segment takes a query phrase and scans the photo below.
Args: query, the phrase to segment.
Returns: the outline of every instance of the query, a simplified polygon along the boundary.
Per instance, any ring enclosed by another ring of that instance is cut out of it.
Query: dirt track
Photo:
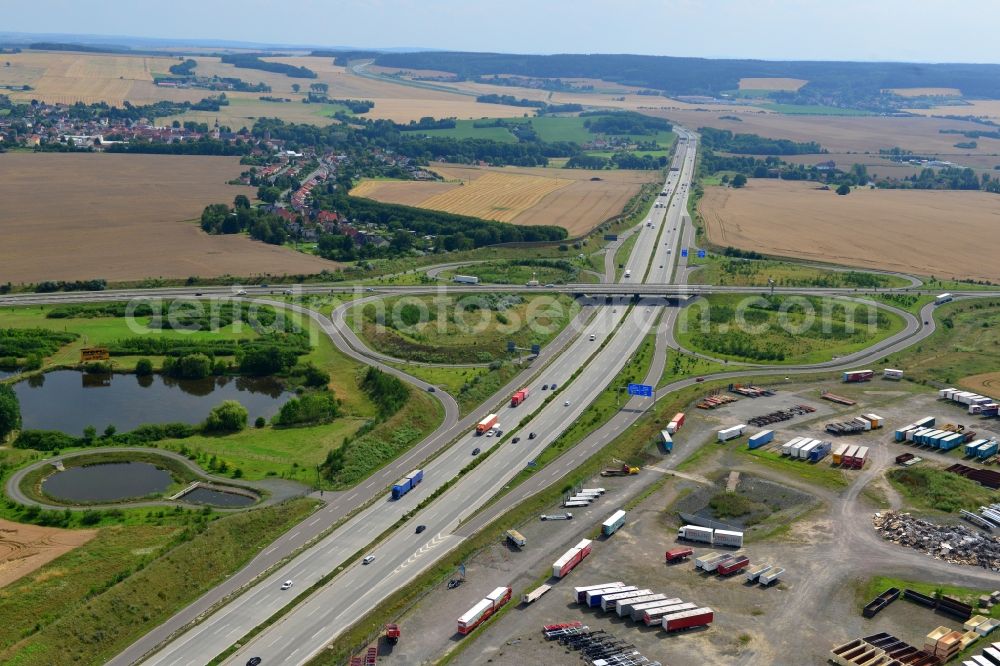
[[[700,205],[709,238],[715,245],[736,247],[768,254],[947,278],[968,278],[1000,281],[1000,243],[974,241],[995,237],[1000,224],[1000,196],[982,192],[879,190],[858,189],[845,197],[817,189],[816,184],[752,178],[746,188],[739,190],[721,187],[708,187]]]

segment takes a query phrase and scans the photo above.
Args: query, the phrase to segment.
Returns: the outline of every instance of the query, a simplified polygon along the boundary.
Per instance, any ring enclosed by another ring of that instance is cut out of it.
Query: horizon
[[[711,7],[689,0],[635,0],[616,13],[591,0],[575,3],[557,0],[540,5],[517,0],[499,12],[487,5],[465,6],[449,0],[432,0],[424,5],[398,0],[371,3],[343,0],[328,4],[307,0],[294,0],[278,14],[268,0],[198,2],[177,0],[174,11],[156,18],[157,35],[150,32],[149,23],[121,0],[108,0],[100,18],[77,4],[58,0],[40,0],[29,7],[9,7],[4,34],[42,35],[194,42],[209,46],[223,41],[286,48],[364,49],[398,51],[423,50],[542,55],[590,53],[747,60],[846,62],[911,62],[925,64],[1000,64],[1000,46],[991,37],[990,28],[1000,17],[1000,8],[986,0],[969,0],[960,12],[935,14],[933,21],[914,15],[912,2],[888,0],[874,7],[860,0],[846,0],[834,10],[799,0],[771,0],[748,8],[735,0],[716,0]],[[38,12],[46,14],[48,31],[36,32]],[[407,46],[340,46],[344,44],[411,44]],[[268,13],[267,22],[251,20],[262,12]],[[449,15],[447,24],[433,20],[436,15]],[[479,27],[489,25],[486,35]],[[817,35],[816,25],[825,26]]]

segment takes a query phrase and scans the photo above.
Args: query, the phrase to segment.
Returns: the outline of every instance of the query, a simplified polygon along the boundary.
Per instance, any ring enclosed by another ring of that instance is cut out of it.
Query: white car
[[[286,590],[290,589],[293,585],[293,581],[291,580],[286,580],[281,586],[281,590]]]
[[[246,296],[248,292],[244,289],[239,289],[236,293],[237,296]]]
[[[570,401],[568,400],[567,399],[564,403],[564,406],[568,406],[570,405]]]
[[[373,555],[369,555],[364,558],[362,562],[363,565],[367,565],[374,561],[375,560],[375,556]]]

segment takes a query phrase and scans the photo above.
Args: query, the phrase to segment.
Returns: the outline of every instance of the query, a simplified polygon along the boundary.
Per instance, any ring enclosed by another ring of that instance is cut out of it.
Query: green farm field
[[[904,287],[910,282],[897,276],[857,271],[828,270],[820,267],[773,260],[754,260],[733,258],[712,254],[707,259],[695,260],[701,267],[691,276],[691,282],[706,284],[740,286],[768,286],[771,279],[776,286],[836,287],[851,287],[863,289]]]

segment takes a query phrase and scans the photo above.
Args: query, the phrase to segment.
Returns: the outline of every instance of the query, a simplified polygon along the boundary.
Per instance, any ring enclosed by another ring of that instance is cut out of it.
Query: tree
[[[233,205],[235,209],[250,209],[250,202],[249,198],[245,195],[240,194],[235,197]]]
[[[836,195],[848,195],[851,191],[851,187],[846,183],[842,183],[836,190]]]
[[[152,374],[153,370],[152,362],[146,358],[141,358],[136,363],[135,371],[137,376],[148,376]]]
[[[242,430],[246,427],[248,419],[248,410],[235,400],[227,400],[212,409],[204,425],[205,430],[209,432],[237,432]]]
[[[10,385],[0,385],[0,443],[13,431],[20,429],[21,425],[21,418],[19,402],[16,394]]]
[[[83,437],[84,441],[88,444],[92,443],[96,439],[97,435],[97,431],[95,427],[91,425],[84,428]]]
[[[105,438],[110,438],[114,436],[117,431],[116,426],[109,424],[105,429],[103,434]]]
[[[293,83],[291,86],[293,92],[298,93],[300,90],[301,86],[297,83]]]
[[[733,188],[741,188],[746,185],[747,179],[744,174],[737,174],[732,178],[731,184]]]

